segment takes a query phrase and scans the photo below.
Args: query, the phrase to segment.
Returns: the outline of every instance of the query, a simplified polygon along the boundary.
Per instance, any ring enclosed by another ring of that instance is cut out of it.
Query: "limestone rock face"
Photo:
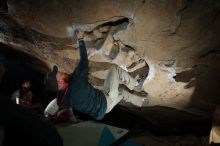
[[[0,43],[5,45],[16,51],[20,51],[40,60],[49,68],[54,64],[58,65],[61,71],[71,72],[77,64],[79,58],[76,41],[71,38],[71,32],[72,28],[77,28],[85,31],[85,38],[87,47],[96,49],[95,55],[90,58],[90,70],[91,80],[97,87],[101,86],[108,70],[112,64],[117,64],[135,76],[138,74],[141,76],[148,75],[144,83],[144,90],[149,93],[150,106],[159,105],[181,109],[196,113],[210,114],[214,108],[215,104],[219,102],[220,94],[220,80],[219,76],[220,70],[220,11],[220,1],[212,0],[110,0],[92,0],[88,1],[84,0],[67,0],[63,1],[59,0],[25,0],[21,1],[13,0],[2,0],[0,10]],[[42,72],[46,72],[38,62],[37,68]]]

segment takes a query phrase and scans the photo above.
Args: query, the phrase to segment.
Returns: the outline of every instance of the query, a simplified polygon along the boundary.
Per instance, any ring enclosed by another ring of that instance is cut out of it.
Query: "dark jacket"
[[[64,104],[68,106],[71,106],[73,109],[83,113],[92,117],[98,120],[102,119],[104,116],[106,111],[107,105],[107,103],[105,95],[99,90],[94,88],[88,81],[88,69],[89,71],[88,64],[88,60],[87,51],[85,45],[85,43],[82,39],[80,42],[79,40],[80,56],[80,61],[78,65],[72,75],[70,81],[69,88],[65,97],[64,98]]]

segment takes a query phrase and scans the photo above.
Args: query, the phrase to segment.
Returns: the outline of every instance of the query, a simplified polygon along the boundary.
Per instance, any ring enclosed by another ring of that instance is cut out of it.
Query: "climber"
[[[122,100],[129,102],[136,106],[140,107],[148,103],[148,100],[146,92],[143,96],[139,96],[132,94],[124,89],[118,87],[120,84],[124,84],[126,86],[131,90],[134,90],[140,93],[144,89],[142,88],[143,80],[139,82],[133,78],[125,71],[119,67],[112,67],[109,72],[105,81],[103,90],[99,90],[94,88],[88,81],[88,58],[84,40],[84,32],[80,31],[76,31],[76,37],[78,41],[80,52],[80,62],[75,70],[72,75],[66,74],[68,73],[58,72],[56,73],[56,77],[58,85],[58,91],[59,89],[58,97],[51,101],[44,111],[46,116],[54,115],[60,108],[71,107],[75,110],[83,113],[84,114],[88,115],[97,120],[102,119],[105,115],[105,114],[110,112],[113,108],[116,105]]]

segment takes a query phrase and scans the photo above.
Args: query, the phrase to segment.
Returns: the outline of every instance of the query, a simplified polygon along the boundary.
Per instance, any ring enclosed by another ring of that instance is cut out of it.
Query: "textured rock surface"
[[[135,71],[134,76],[145,66],[145,72],[142,74],[149,74],[144,84],[144,89],[149,93],[150,101],[150,105],[159,105],[187,110],[191,112],[205,114],[211,114],[214,108],[215,104],[219,102],[220,92],[220,80],[219,76],[220,70],[220,51],[219,47],[220,35],[220,1],[212,0],[116,0],[109,1],[107,0],[93,0],[89,1],[83,0],[68,0],[64,1],[58,0],[32,0],[24,0],[20,2],[16,0],[2,0],[0,10],[0,43],[7,46],[16,51],[21,51],[40,60],[50,69],[53,64],[57,64],[62,71],[71,72],[77,63],[79,58],[78,51],[75,47],[76,43],[69,36],[67,31],[69,26],[77,27],[86,31],[86,35],[87,47],[97,49],[95,56],[90,59],[91,77],[91,81],[98,86],[102,86],[103,80],[111,64],[117,64],[131,72]],[[41,68],[41,64],[34,64],[41,72],[46,72],[46,68]]]

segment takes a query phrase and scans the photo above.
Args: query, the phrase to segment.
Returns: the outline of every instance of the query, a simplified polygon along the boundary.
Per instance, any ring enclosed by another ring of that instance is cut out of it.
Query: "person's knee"
[[[112,66],[109,71],[108,74],[110,74],[112,76],[114,74],[118,74],[118,67],[116,66]]]
[[[117,71],[117,69],[118,71],[117,66],[112,66],[110,70],[113,71]]]
[[[119,74],[120,74],[124,71],[123,70],[121,67],[117,66],[113,66],[111,69],[111,71],[116,72]]]

